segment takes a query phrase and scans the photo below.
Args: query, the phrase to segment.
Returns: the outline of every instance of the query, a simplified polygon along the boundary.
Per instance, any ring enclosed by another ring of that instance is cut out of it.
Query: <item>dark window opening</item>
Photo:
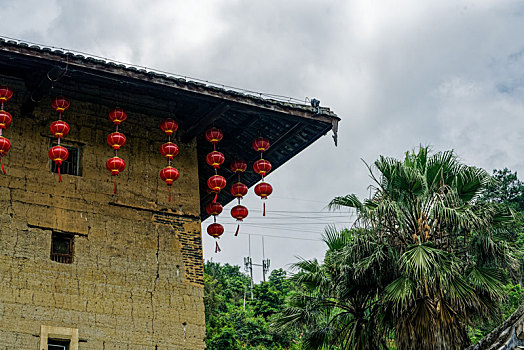
[[[48,345],[47,349],[50,350],[69,350],[70,340],[52,339],[48,339]]]
[[[73,262],[74,248],[74,235],[68,234],[53,232],[52,234],[51,251],[50,258],[54,261],[61,263],[65,263],[70,264]]]
[[[60,144],[68,150],[69,154],[68,158],[62,162],[61,169],[61,174],[65,174],[77,176],[81,176],[81,169],[80,165],[81,161],[81,155],[80,148],[75,146]],[[51,171],[54,173],[58,173],[58,168],[57,164],[53,161],[51,161]],[[54,141],[51,145],[51,147],[58,145]]]

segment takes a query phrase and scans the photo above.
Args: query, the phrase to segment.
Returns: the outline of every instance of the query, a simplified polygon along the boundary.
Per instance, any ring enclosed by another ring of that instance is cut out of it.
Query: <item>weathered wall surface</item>
[[[205,326],[204,321],[202,254],[200,231],[196,144],[179,144],[180,153],[173,164],[180,170],[180,178],[172,188],[172,203],[167,202],[167,187],[157,174],[166,163],[159,153],[159,147],[165,140],[157,121],[142,115],[130,114],[120,130],[127,136],[127,143],[118,154],[128,163],[126,169],[118,178],[118,194],[114,196],[112,179],[105,167],[105,162],[112,152],[105,139],[114,128],[106,116],[110,108],[73,101],[64,118],[71,126],[70,135],[64,140],[83,147],[82,176],[63,175],[63,182],[59,184],[57,175],[51,172],[47,153],[50,143],[49,124],[58,117],[51,108],[49,99],[42,101],[32,115],[20,116],[20,99],[15,98],[23,86],[10,83],[16,95],[5,107],[14,117],[13,123],[3,134],[12,141],[11,151],[4,159],[7,175],[0,175],[0,349],[39,349],[39,334],[41,325],[79,329],[79,349],[204,349]],[[52,230],[75,233],[73,264],[62,264],[50,260]]]

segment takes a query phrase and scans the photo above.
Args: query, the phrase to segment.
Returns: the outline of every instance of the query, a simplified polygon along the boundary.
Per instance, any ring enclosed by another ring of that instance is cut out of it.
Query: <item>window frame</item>
[[[56,327],[55,326],[41,325],[40,330],[40,350],[48,350],[48,344],[49,340],[58,340],[69,341],[69,346],[67,350],[78,350],[79,339],[78,332],[78,328]]]
[[[59,263],[68,264],[72,264],[74,261],[74,241],[75,235],[71,233],[67,233],[59,231],[51,231],[51,240],[50,259],[55,262]],[[69,240],[69,253],[60,253],[54,251],[54,240],[59,239]]]

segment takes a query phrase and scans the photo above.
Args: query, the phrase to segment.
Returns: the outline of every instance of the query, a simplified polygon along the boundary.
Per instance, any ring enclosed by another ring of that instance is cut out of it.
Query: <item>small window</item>
[[[69,350],[70,340],[52,339],[48,339],[48,341],[47,350]]]
[[[69,154],[68,158],[62,162],[61,169],[61,174],[65,174],[77,176],[81,176],[81,169],[80,165],[81,159],[81,155],[80,148],[75,146],[60,144],[68,150]],[[58,167],[56,163],[50,160],[51,166],[51,171],[54,173],[58,173]],[[58,145],[54,142],[51,145],[51,147]]]
[[[52,234],[51,250],[51,254],[50,256],[51,260],[61,263],[71,264],[73,262],[74,248],[74,236],[70,234],[59,233],[54,231]]]

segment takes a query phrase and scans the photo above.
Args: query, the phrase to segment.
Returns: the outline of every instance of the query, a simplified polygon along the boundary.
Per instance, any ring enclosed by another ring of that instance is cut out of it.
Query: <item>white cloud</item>
[[[76,1],[62,2],[19,1],[3,4],[4,34],[51,45],[65,47],[249,89],[299,97],[317,97],[341,116],[339,147],[335,148],[330,137],[323,138],[268,178],[275,186],[275,193],[268,203],[269,208],[279,210],[320,211],[333,196],[354,192],[363,197],[370,180],[360,157],[371,163],[381,154],[399,157],[407,150],[422,144],[431,144],[435,150],[455,149],[465,162],[491,169],[507,166],[524,176],[524,165],[521,154],[524,147],[524,72],[521,67],[524,62],[524,2],[509,0],[380,1],[361,0],[291,1],[123,1]],[[294,254],[309,257],[322,255],[322,244],[318,242],[267,238],[265,255],[272,258],[274,268],[294,261]],[[215,256],[213,242],[206,236],[204,227],[204,256],[240,265],[247,249],[245,238],[222,238],[223,253]],[[300,232],[285,230],[305,227],[301,237],[316,238],[320,236],[322,225],[294,225],[268,229],[250,228],[251,232],[300,237]],[[255,197],[247,201],[249,208],[259,209],[260,201]],[[221,221],[230,221],[226,210]],[[260,255],[260,246],[252,251]]]

